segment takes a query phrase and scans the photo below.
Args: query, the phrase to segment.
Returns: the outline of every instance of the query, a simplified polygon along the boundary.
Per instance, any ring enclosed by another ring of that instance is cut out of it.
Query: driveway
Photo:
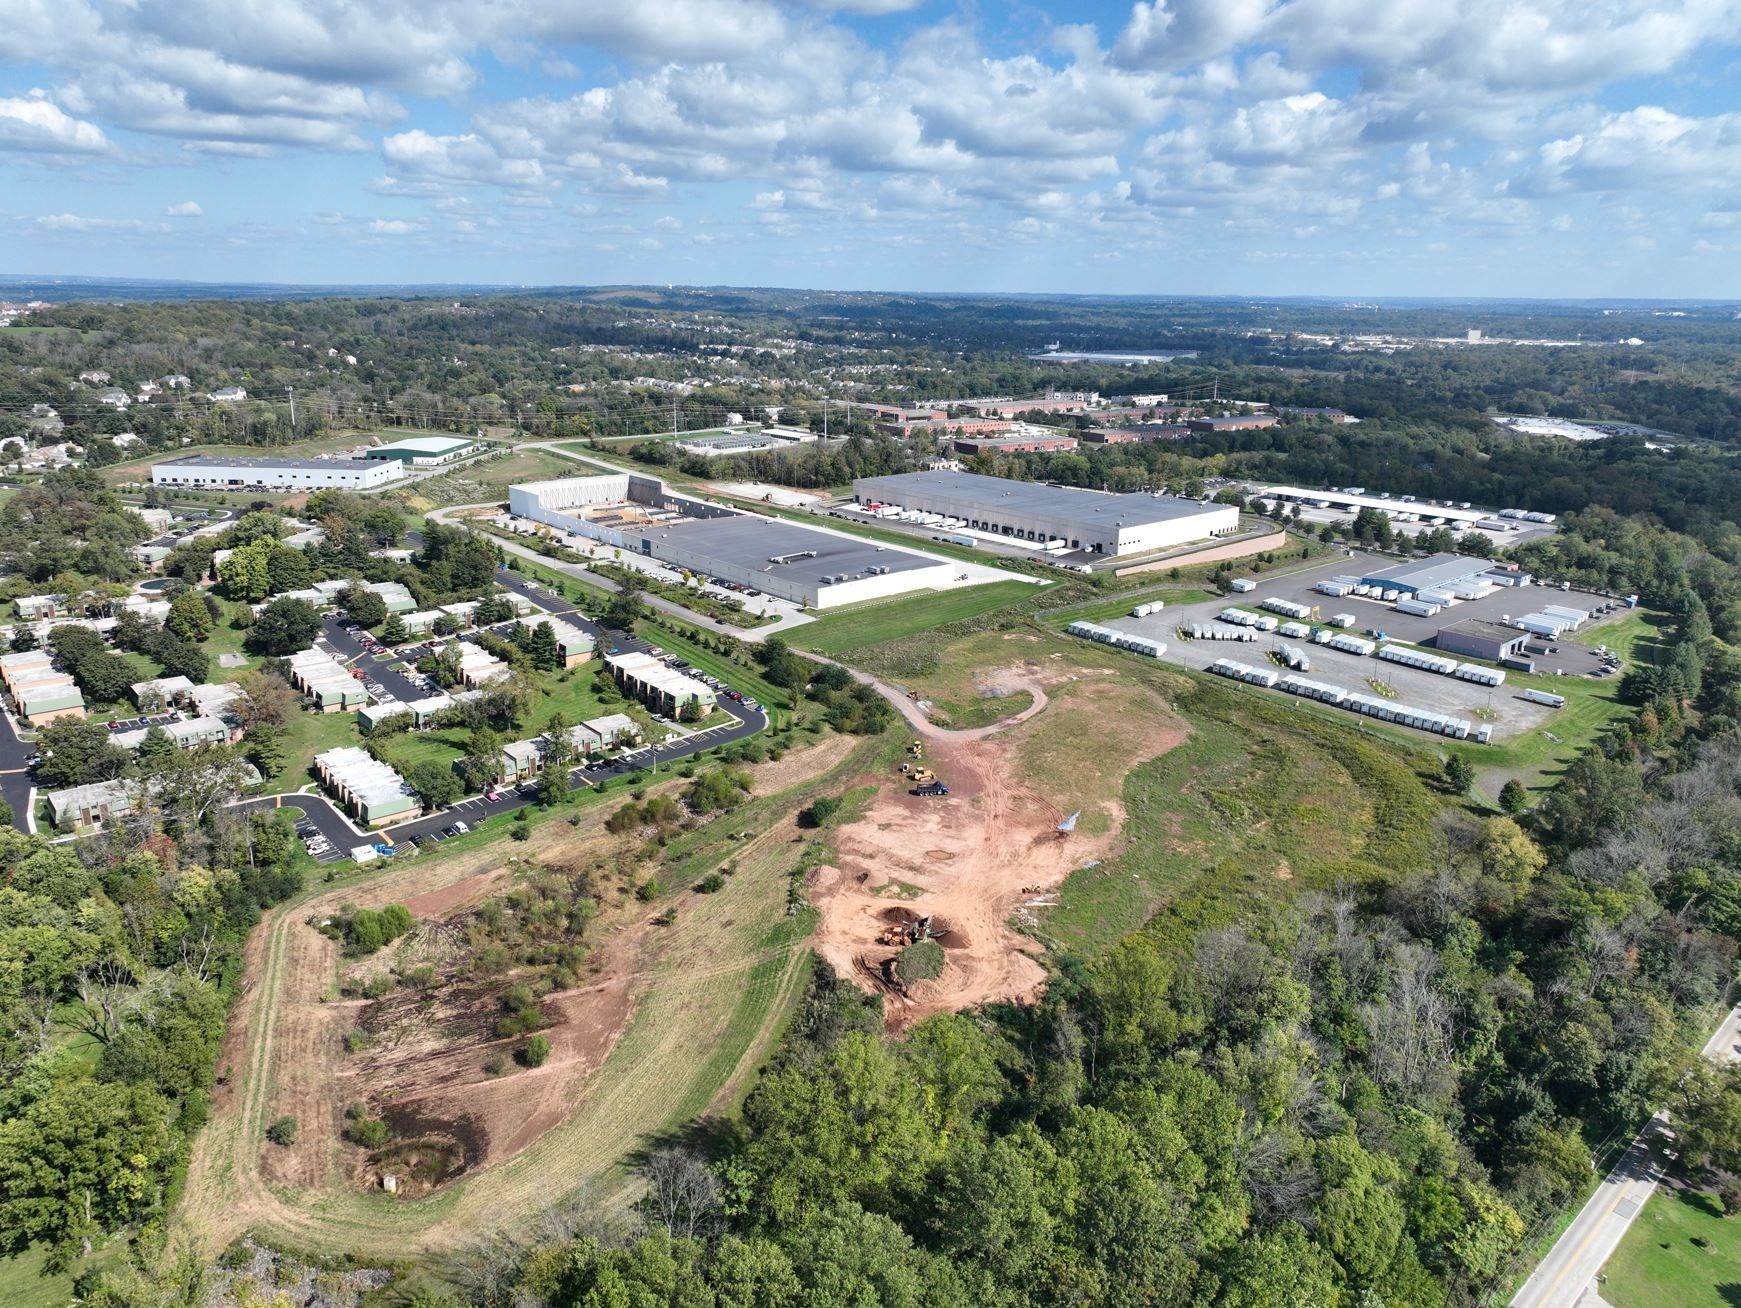
[[[322,622],[322,637],[346,664],[364,670],[368,680],[384,687],[394,699],[408,702],[426,697],[430,693],[416,685],[406,677],[396,661],[377,662],[370,651],[363,646],[354,634],[343,627],[339,615],[329,615]]]

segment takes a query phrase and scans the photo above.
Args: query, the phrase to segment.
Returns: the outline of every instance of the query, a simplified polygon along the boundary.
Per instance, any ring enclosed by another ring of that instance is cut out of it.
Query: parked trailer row
[[[1466,739],[1473,729],[1468,721],[1416,707],[1366,695],[1352,693],[1343,701],[1343,706],[1362,715],[1457,739]]]
[[[1388,645],[1376,652],[1378,658],[1442,675],[1453,675],[1460,665],[1457,661],[1403,646]]]
[[[1309,672],[1311,667],[1309,659],[1303,650],[1297,647],[1284,644],[1278,646],[1277,655],[1286,666],[1294,671],[1301,672]]]
[[[1260,607],[1271,612],[1295,619],[1309,618],[1313,611],[1310,606],[1272,596],[1262,601]]]
[[[1071,622],[1067,628],[1069,634],[1156,658],[1163,656],[1167,648],[1165,643],[1086,621]]]
[[[1302,677],[1289,675],[1279,679],[1277,688],[1295,695],[1320,701],[1335,706],[1340,706],[1346,698],[1349,692],[1343,687],[1315,681]]]
[[[1554,693],[1531,688],[1521,691],[1521,697],[1525,700],[1555,708],[1563,707],[1567,701],[1565,697]]]
[[[1279,624],[1276,619],[1244,610],[1230,607],[1223,610],[1218,614],[1219,620],[1237,625],[1244,626],[1267,632],[1275,632]]]
[[[1358,618],[1353,614],[1347,613],[1340,613],[1331,616],[1327,621],[1327,625],[1334,628],[1345,629],[1357,625]]]
[[[1313,589],[1320,593],[1334,597],[1345,597],[1353,592],[1356,584],[1338,579],[1318,581]]]
[[[1190,625],[1189,634],[1193,640],[1213,640],[1252,643],[1257,642],[1257,632],[1247,628],[1232,627],[1203,623],[1196,623]]]
[[[1416,599],[1404,599],[1399,601],[1393,606],[1395,611],[1408,615],[1422,617],[1434,617],[1440,613],[1442,606],[1438,604]]]
[[[1458,678],[1490,687],[1502,685],[1506,675],[1504,671],[1486,668],[1475,664],[1464,663],[1459,665],[1453,675]]]
[[[1285,622],[1279,628],[1277,634],[1283,638],[1296,639],[1306,639],[1310,637],[1312,627],[1302,622]]]
[[[1313,637],[1315,643],[1344,652],[1364,657],[1371,656],[1377,648],[1376,643],[1356,636],[1335,633],[1321,628]]]
[[[1270,669],[1256,667],[1230,659],[1218,659],[1208,667],[1209,671],[1221,676],[1269,688],[1273,688],[1278,683],[1278,674]]]
[[[1130,616],[1137,618],[1145,617],[1162,611],[1165,606],[1164,601],[1157,600],[1136,605],[1130,612]]]

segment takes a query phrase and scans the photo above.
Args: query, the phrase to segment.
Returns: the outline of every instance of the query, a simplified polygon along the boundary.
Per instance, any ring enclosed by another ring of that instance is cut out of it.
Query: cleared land
[[[1666,1303],[1679,1308],[1732,1308],[1741,1298],[1741,1226],[1725,1216],[1715,1196],[1694,1190],[1659,1188],[1647,1203],[1604,1269],[1607,1279],[1600,1291],[1604,1300],[1615,1308],[1657,1308]]]
[[[625,841],[602,832],[607,803],[586,809],[578,826],[546,821],[527,843],[499,842],[311,892],[270,912],[249,942],[244,989],[221,1064],[228,1074],[197,1147],[178,1217],[183,1228],[210,1250],[251,1229],[295,1247],[385,1257],[441,1255],[535,1214],[556,1199],[583,1188],[606,1204],[628,1193],[633,1181],[626,1160],[650,1141],[707,1113],[731,1109],[803,987],[810,913],[787,913],[788,882],[805,841],[793,816],[817,792],[864,768],[874,742],[849,750],[829,739],[754,770],[765,797],[670,841],[660,863],[672,891],[642,904],[620,879],[602,893],[605,909],[588,933],[593,967],[572,990],[545,997],[553,1055],[544,1068],[512,1071],[495,1080],[478,1070],[487,1052],[467,1022],[429,1022],[433,1035],[401,1022],[353,1068],[341,1040],[353,1017],[336,997],[335,947],[307,921],[348,899],[363,905],[404,901],[422,923],[440,923],[513,885],[507,859],[590,860]],[[371,1187],[381,1162],[338,1140],[338,1118],[348,1097],[365,1088],[400,1105],[406,1133],[456,1147],[460,1173],[423,1194],[397,1197]],[[287,1155],[262,1139],[266,1124],[284,1112],[297,1115],[308,1138]],[[689,887],[727,861],[734,867],[723,891],[703,896]],[[738,842],[728,835],[747,830],[762,833]],[[653,920],[675,907],[669,926]]]
[[[1029,582],[1012,580],[995,582],[963,589],[904,596],[824,617],[792,631],[789,639],[794,646],[830,654],[908,636],[943,624],[981,616],[1015,603],[1034,599],[1042,590]]]
[[[1249,693],[1084,641],[1029,630],[980,634],[925,650],[920,670],[899,685],[935,702],[973,701],[975,679],[998,667],[1039,665],[1048,681],[1074,674],[1077,686],[1095,686],[1103,678],[1144,698],[1128,702],[1057,690],[1056,702],[1025,728],[1024,744],[1008,763],[1023,785],[1061,815],[1080,807],[1083,837],[1117,829],[1118,837],[1104,854],[1081,852],[1061,882],[1017,915],[1018,925],[1046,944],[1090,956],[1142,925],[1165,903],[1190,901],[1182,920],[1225,921],[1243,901],[1343,882],[1380,882],[1396,867],[1416,866],[1431,853],[1434,816],[1448,797],[1431,786],[1440,766],[1436,754],[1402,739],[1365,730],[1360,719],[1336,720],[1280,696]],[[898,643],[852,652],[851,660],[873,668],[917,662]],[[1123,743],[1131,730],[1154,740],[1182,724],[1190,734],[1167,749],[1131,754]]]
[[[952,789],[944,799],[912,795],[907,777],[885,772],[861,817],[840,828],[835,862],[819,869],[812,880],[812,900],[821,915],[816,948],[838,971],[887,994],[890,1025],[901,1027],[932,1013],[998,1000],[1032,1001],[1047,978],[1033,941],[1011,924],[1031,917],[1076,867],[1108,857],[1120,844],[1122,778],[1131,765],[1172,751],[1185,739],[1186,727],[1152,688],[1120,679],[1105,668],[1082,673],[1064,663],[1024,657],[1029,638],[1017,636],[997,642],[1008,665],[981,671],[998,690],[1025,692],[1030,706],[1005,728],[963,732],[921,727],[924,760]],[[885,967],[899,950],[887,937],[891,928],[926,916],[940,931],[946,961],[940,976],[906,990],[889,982]],[[1060,820],[1081,810],[1075,834],[1059,833]]]

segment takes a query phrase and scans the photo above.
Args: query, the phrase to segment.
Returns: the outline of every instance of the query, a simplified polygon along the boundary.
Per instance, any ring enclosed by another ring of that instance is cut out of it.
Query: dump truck
[[[933,781],[915,787],[911,793],[921,797],[947,797],[950,793],[948,786],[940,781]]]

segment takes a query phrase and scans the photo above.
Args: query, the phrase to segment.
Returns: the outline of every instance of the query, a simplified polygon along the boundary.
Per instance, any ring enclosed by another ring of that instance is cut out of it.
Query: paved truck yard
[[[1256,590],[1195,604],[1171,606],[1144,617],[1117,616],[1099,620],[1104,626],[1166,644],[1165,660],[1200,670],[1223,658],[1286,673],[1269,655],[1284,644],[1304,652],[1311,665],[1305,676],[1366,695],[1376,694],[1373,680],[1394,692],[1394,702],[1469,720],[1472,729],[1490,724],[1497,740],[1550,724],[1556,709],[1520,698],[1521,687],[1511,683],[1489,687],[1441,674],[1260,631],[1255,643],[1182,639],[1178,629],[1200,623],[1226,626],[1216,616],[1229,607],[1262,614],[1261,601],[1274,597],[1317,608],[1320,621],[1345,612],[1357,618],[1348,633],[1371,640],[1372,631],[1384,631],[1391,641],[1433,651],[1432,638],[1439,628],[1469,617],[1495,622],[1552,604],[1591,610],[1615,602],[1606,597],[1542,586],[1503,589],[1483,598],[1454,604],[1432,617],[1410,616],[1381,601],[1352,595],[1337,597],[1315,591],[1316,582],[1343,575],[1372,573],[1395,562],[1382,556],[1338,554],[1320,565],[1275,579],[1256,578]],[[1599,619],[1594,618],[1578,632],[1554,641],[1531,636],[1528,649],[1538,674],[1592,675],[1601,664],[1592,647],[1601,643]],[[1458,662],[1480,662],[1449,653]],[[1282,622],[1290,620],[1280,614],[1266,614]]]

